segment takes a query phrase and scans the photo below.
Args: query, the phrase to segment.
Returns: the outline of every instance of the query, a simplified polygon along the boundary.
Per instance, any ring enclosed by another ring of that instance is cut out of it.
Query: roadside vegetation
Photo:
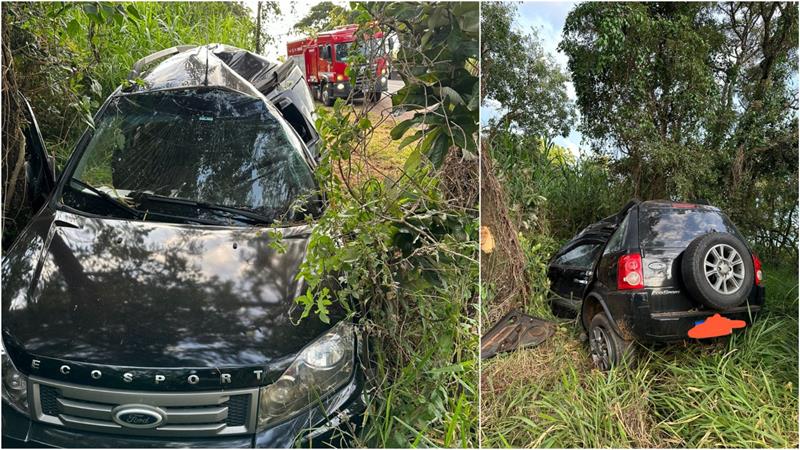
[[[298,300],[310,314],[323,316],[335,301],[355,315],[370,343],[367,398],[369,407],[358,432],[345,428],[340,432],[361,447],[443,446],[448,447],[477,447],[477,367],[478,271],[477,258],[478,4],[421,4],[416,3],[354,4],[347,8],[323,3],[311,13],[324,19],[306,18],[297,27],[312,33],[346,23],[359,23],[366,34],[376,26],[394,33],[401,48],[393,65],[403,78],[404,87],[390,100],[384,99],[377,108],[339,101],[333,108],[320,108],[318,126],[324,143],[318,176],[330,205],[315,229],[303,275],[312,289]],[[5,249],[33,214],[24,208],[22,113],[14,93],[23,93],[31,102],[50,153],[62,168],[82,132],[92,125],[92,114],[126,77],[136,59],[175,45],[219,42],[251,50],[270,36],[256,33],[256,20],[241,2],[119,3],[85,2],[81,3],[3,3],[3,245]],[[277,2],[261,2],[262,19],[281,12]],[[332,283],[345,286],[337,293],[324,289]],[[332,6],[337,12],[332,17],[323,11]]]
[[[714,342],[658,347],[639,347],[635,366],[604,373],[593,368],[586,345],[580,341],[578,323],[555,318],[546,307],[532,312],[537,316],[560,322],[557,334],[539,347],[484,361],[482,371],[482,421],[483,445],[487,447],[610,447],[763,448],[767,447],[788,448],[797,447],[797,346],[798,310],[797,275],[794,269],[766,266],[765,270],[769,309],[748,331]]]
[[[420,446],[477,447],[477,393],[478,299],[477,227],[478,28],[478,6],[474,3],[382,3],[354,5],[350,14],[367,34],[377,29],[393,32],[401,48],[392,63],[404,85],[391,99],[375,104],[336,102],[333,108],[319,108],[318,127],[325,143],[318,176],[331,205],[317,225],[309,246],[313,249],[302,270],[312,290],[303,302],[310,314],[323,314],[329,303],[337,302],[356,315],[370,338],[372,391],[362,433],[356,436],[356,444],[371,447],[415,447]],[[346,288],[330,294],[325,288],[332,282],[343,284]]]
[[[568,15],[559,47],[568,57],[568,67],[561,67],[544,51],[535,33],[514,27],[517,11],[510,3],[486,3],[482,9],[482,73],[484,101],[499,106],[499,114],[482,129],[487,164],[482,171],[482,226],[488,226],[498,246],[482,258],[482,318],[484,330],[511,308],[520,307],[526,312],[558,323],[558,332],[541,346],[493,358],[482,364],[482,443],[488,447],[797,447],[798,439],[797,141],[797,5],[770,3],[678,4],[582,3]],[[767,309],[754,326],[727,339],[667,346],[640,347],[634,365],[602,373],[593,367],[577,321],[554,318],[549,308],[546,266],[554,251],[583,227],[615,212],[631,198],[707,202],[725,210],[765,263]],[[577,155],[552,141],[580,129],[589,147]],[[566,81],[572,81],[577,96],[572,101],[567,94]]]

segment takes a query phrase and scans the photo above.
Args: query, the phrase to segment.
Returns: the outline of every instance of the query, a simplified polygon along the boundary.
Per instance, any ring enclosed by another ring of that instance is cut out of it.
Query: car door
[[[321,74],[328,72],[330,72],[331,59],[331,48],[330,44],[326,44],[319,47],[318,72]]]
[[[54,189],[56,179],[54,168],[54,159],[47,154],[46,149],[39,126],[29,102],[24,96],[20,96],[24,114],[28,124],[22,129],[26,140],[25,161],[25,178],[26,200],[34,211],[42,207]]]
[[[566,299],[577,300],[583,299],[593,279],[595,266],[604,246],[605,241],[593,238],[576,241],[565,247],[556,254],[549,266],[548,273],[551,283],[551,290],[557,295]]]
[[[319,135],[314,125],[314,106],[311,93],[301,71],[291,59],[276,68],[275,88],[267,92],[263,92],[268,100],[274,104],[304,142],[315,160],[319,158]]]

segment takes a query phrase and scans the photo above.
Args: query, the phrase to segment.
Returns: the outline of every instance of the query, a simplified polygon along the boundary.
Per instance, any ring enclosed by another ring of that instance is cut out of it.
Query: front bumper
[[[362,97],[366,94],[378,94],[386,91],[388,87],[388,78],[384,76],[372,82],[356,82],[355,87],[348,81],[342,81],[328,84],[329,93],[332,98],[346,98],[353,97],[357,98]]]
[[[622,337],[631,338],[645,342],[672,342],[690,339],[687,333],[698,323],[704,321],[709,317],[718,313],[726,318],[745,321],[749,328],[762,308],[764,304],[765,290],[763,286],[755,286],[747,304],[726,311],[704,310],[699,309],[663,312],[652,312],[649,297],[646,293],[636,293],[630,294],[628,299],[630,308],[621,327]],[[624,336],[632,332],[633,336]]]
[[[255,434],[208,438],[162,438],[140,437],[80,431],[33,421],[4,403],[2,407],[2,447],[43,447],[138,448],[286,448],[298,445],[306,447],[322,447],[341,446],[341,435],[336,430],[340,428],[348,434],[359,426],[365,407],[363,395],[364,379],[363,372],[357,369],[349,383],[323,401],[324,409],[336,411],[326,418],[322,407],[316,407]]]

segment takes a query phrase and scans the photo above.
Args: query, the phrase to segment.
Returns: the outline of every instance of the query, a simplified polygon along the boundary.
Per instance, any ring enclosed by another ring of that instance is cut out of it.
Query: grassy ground
[[[592,369],[585,344],[580,343],[578,323],[562,321],[556,335],[540,347],[495,358],[482,364],[482,400],[481,425],[484,447],[740,447],[798,447],[798,280],[796,267],[765,267],[768,311],[759,318],[754,326],[727,339],[704,344],[688,343],[656,348],[639,347],[639,356],[634,368],[621,368],[605,373]],[[533,310],[544,310],[538,304]]]
[[[399,149],[400,141],[392,140],[390,134],[391,129],[404,120],[413,116],[407,113],[397,116],[390,114],[392,105],[390,97],[384,95],[379,103],[374,104],[356,100],[350,104],[353,110],[361,112],[365,107],[368,111],[368,117],[375,127],[367,146],[366,155],[354,155],[353,163],[359,165],[362,170],[354,170],[354,173],[360,173],[381,178],[387,177],[398,178],[408,156],[414,149],[413,144]],[[315,103],[319,109],[333,109],[324,106],[320,103]]]

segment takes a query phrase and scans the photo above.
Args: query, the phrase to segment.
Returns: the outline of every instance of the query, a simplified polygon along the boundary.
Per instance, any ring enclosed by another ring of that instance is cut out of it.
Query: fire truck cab
[[[331,106],[337,98],[363,97],[373,101],[379,100],[382,93],[387,89],[388,77],[387,52],[382,32],[375,33],[365,39],[359,39],[359,44],[355,47],[357,25],[348,25],[329,31],[320,33],[314,38],[305,38],[287,43],[287,54],[303,72],[313,95],[327,106]],[[358,68],[356,81],[352,83],[346,72],[351,56],[358,51],[366,57],[366,64]]]

